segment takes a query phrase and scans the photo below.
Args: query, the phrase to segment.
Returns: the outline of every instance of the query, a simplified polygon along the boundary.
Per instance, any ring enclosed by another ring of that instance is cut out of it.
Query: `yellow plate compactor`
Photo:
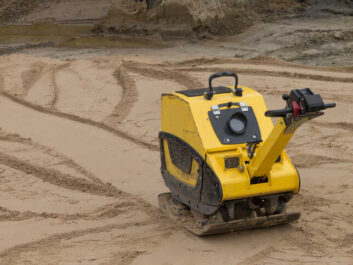
[[[183,223],[185,227],[193,233],[200,236],[254,228],[272,226],[291,222],[300,218],[300,213],[290,213],[286,211],[286,204],[300,189],[299,175],[284,149],[300,125],[307,121],[323,114],[322,110],[335,107],[335,103],[325,104],[320,95],[314,93],[308,88],[292,90],[289,95],[283,95],[286,105],[284,109],[268,110],[261,94],[250,88],[238,85],[238,76],[231,72],[222,72],[209,76],[209,89],[197,89],[180,91],[162,95],[162,130],[159,135],[161,156],[161,172],[166,185],[170,189],[170,193],[160,194],[158,198],[161,210],[174,219]],[[235,77],[235,86],[231,88],[227,87],[212,87],[212,80],[224,76]],[[280,117],[274,127],[270,117]]]

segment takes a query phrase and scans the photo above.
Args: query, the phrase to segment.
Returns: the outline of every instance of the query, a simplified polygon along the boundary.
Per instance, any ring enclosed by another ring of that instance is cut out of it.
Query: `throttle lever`
[[[282,97],[286,102],[287,107],[283,109],[274,110],[270,110],[265,112],[265,116],[270,117],[284,117],[291,112],[295,116],[303,116],[307,115],[312,116],[312,114],[317,113],[322,110],[335,107],[337,103],[329,103],[325,104],[319,94],[314,94],[309,88],[300,89],[292,90],[289,95],[287,94],[282,95]]]

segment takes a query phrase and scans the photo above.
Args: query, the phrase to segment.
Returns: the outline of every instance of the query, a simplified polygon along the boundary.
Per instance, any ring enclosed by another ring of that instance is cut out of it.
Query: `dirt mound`
[[[316,16],[317,12],[309,14],[306,7],[321,6],[321,9],[332,15],[351,16],[352,12],[348,7],[352,5],[352,1],[278,0],[239,0],[235,1],[229,0],[220,1],[216,0],[203,1],[197,0],[105,0],[98,1],[90,0],[34,0],[28,1],[6,0],[0,0],[0,23],[7,22],[35,23],[46,21],[61,23],[85,24],[96,25],[92,33],[114,33],[137,36],[160,37],[167,39],[180,38],[184,39],[197,38],[208,38],[213,35],[230,35],[242,32],[250,26],[262,22],[268,22],[289,17],[295,17],[305,12],[311,16]],[[331,7],[335,5],[340,5],[339,9]]]
[[[102,0],[98,1],[92,0],[33,0],[26,1],[10,0],[0,0],[0,23],[14,23],[35,23],[45,21],[57,22],[86,23],[93,23],[98,19],[106,15],[107,12],[111,5],[111,0]]]
[[[39,6],[40,2],[39,0],[27,1],[6,0],[0,0],[0,23],[7,22],[15,19],[26,14]]]
[[[262,21],[270,21],[276,18],[281,18],[286,16],[287,14],[299,11],[305,5],[295,0],[255,1],[214,1],[184,0],[180,1],[172,0],[158,2],[153,8],[148,8],[148,5],[141,2],[134,5],[125,3],[128,0],[115,0],[106,17],[102,19],[97,28],[104,31],[123,33],[129,32],[148,35],[159,33],[164,37],[190,36],[190,32],[193,32],[196,37],[206,37],[210,34],[219,35],[224,35],[242,32],[244,29],[253,24]]]

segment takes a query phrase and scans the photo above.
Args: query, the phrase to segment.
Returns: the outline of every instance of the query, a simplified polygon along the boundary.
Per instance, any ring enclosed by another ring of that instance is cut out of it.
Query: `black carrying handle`
[[[221,77],[234,77],[235,81],[235,86],[234,84],[235,90],[235,92],[237,96],[242,96],[242,89],[238,88],[238,77],[236,73],[232,72],[219,72],[212,74],[209,78],[209,89],[206,93],[205,98],[206,96],[206,99],[210,100],[213,96],[214,91],[213,90],[212,83],[213,79]]]

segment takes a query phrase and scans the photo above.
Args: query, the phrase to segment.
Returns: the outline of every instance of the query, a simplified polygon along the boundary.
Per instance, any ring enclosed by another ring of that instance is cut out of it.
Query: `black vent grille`
[[[173,164],[180,169],[185,173],[189,174],[191,170],[192,161],[192,157],[188,149],[175,141],[171,139],[167,139],[168,145],[168,147],[170,156]]]
[[[228,169],[233,168],[237,168],[239,165],[239,157],[235,157],[236,156],[232,157],[226,157],[225,160],[225,168]]]

